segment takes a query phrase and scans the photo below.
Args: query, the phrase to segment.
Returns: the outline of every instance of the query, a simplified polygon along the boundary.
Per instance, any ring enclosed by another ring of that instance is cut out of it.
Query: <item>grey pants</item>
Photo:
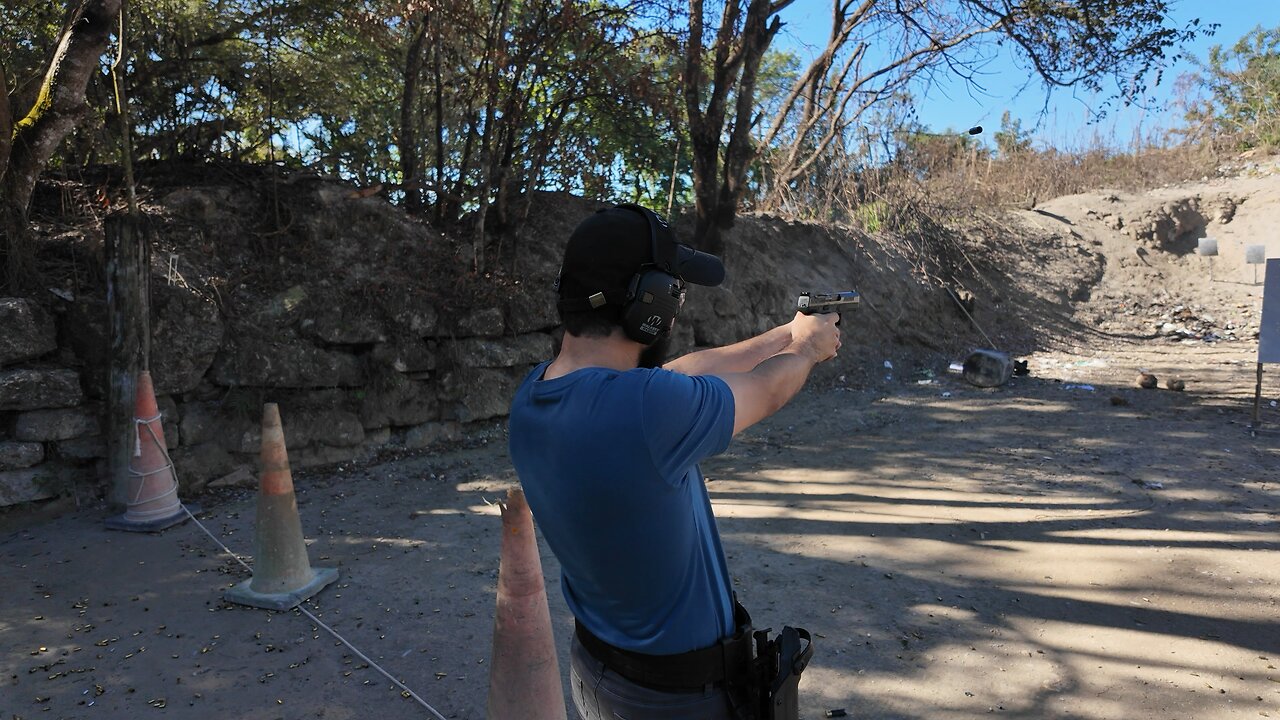
[[[733,715],[728,698],[723,687],[715,686],[698,693],[670,693],[642,687],[620,676],[592,657],[575,636],[572,641],[570,682],[573,700],[580,720],[732,720]]]

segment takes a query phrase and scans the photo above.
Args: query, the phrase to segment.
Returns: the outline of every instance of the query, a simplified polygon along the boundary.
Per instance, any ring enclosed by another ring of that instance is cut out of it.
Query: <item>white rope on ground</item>
[[[393,683],[397,687],[424,707],[440,720],[447,720],[443,716],[415,692],[402,683],[333,629],[304,607],[300,605],[295,608],[329,633],[363,660]],[[183,510],[193,522],[213,540],[220,548],[234,559],[243,567],[251,572],[251,567],[237,554],[232,551],[191,513],[183,504]]]
[[[390,681],[406,696],[415,700],[439,720],[448,720],[415,692],[393,676],[342,636],[304,607],[300,605],[295,608],[331,635]],[[252,569],[238,554],[233,551],[191,513],[185,504],[180,503],[183,512],[223,551],[252,574]],[[167,449],[148,422],[138,421],[146,426],[154,441],[164,456],[170,467],[174,467]],[[176,467],[174,473],[174,484],[175,492],[178,485]]]

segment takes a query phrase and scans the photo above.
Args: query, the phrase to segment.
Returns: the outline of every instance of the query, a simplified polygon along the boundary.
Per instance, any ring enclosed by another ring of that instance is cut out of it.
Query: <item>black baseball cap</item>
[[[600,210],[583,220],[572,233],[566,247],[557,286],[561,300],[587,299],[600,293],[608,304],[624,304],[631,280],[644,266],[653,266],[691,283],[706,286],[718,286],[725,279],[725,269],[720,259],[681,243],[661,216],[637,205],[620,205]],[[599,306],[597,301],[587,307]]]

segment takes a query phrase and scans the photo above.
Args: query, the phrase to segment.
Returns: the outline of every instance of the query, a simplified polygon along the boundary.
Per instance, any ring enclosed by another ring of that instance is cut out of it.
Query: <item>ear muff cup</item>
[[[682,281],[666,272],[650,267],[635,275],[630,284],[627,301],[622,310],[622,325],[625,333],[632,340],[648,346],[670,333],[682,305],[685,291]]]

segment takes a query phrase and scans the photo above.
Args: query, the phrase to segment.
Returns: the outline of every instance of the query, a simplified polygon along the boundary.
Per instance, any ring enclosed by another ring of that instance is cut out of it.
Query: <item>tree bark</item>
[[[400,112],[400,135],[396,142],[399,149],[402,181],[405,194],[405,208],[408,213],[415,215],[422,211],[423,199],[417,130],[417,111],[420,79],[422,70],[422,59],[426,36],[428,18],[424,16],[414,29],[405,64],[405,75]]]
[[[0,187],[4,186],[12,144],[12,112],[8,94],[7,78],[4,66],[0,62]]]
[[[5,216],[4,229],[7,235],[5,274],[9,291],[16,292],[30,284],[34,269],[34,249],[29,239],[27,215],[36,180],[62,141],[87,114],[86,89],[90,77],[98,68],[123,0],[82,0],[69,13],[33,107],[14,125],[9,157],[0,194]]]
[[[143,221],[131,215],[109,215],[104,224],[109,346],[107,425],[108,472],[112,485],[111,502],[122,508],[127,502],[130,478],[129,463],[134,451],[134,404],[138,372],[147,366],[146,340],[150,335],[150,320],[147,286],[149,279],[149,253],[148,230]]]
[[[435,221],[437,225],[442,224],[445,216],[446,203],[442,194],[445,189],[445,149],[443,83],[441,49],[442,39],[437,29],[433,49],[434,100],[435,122]]]
[[[690,32],[685,57],[684,95],[689,125],[696,213],[694,243],[708,252],[721,253],[724,247],[722,232],[733,225],[746,182],[746,174],[755,155],[749,132],[756,120],[752,115],[756,77],[764,54],[781,24],[775,15],[793,0],[749,0],[741,32],[736,28],[742,13],[741,0],[726,0],[715,41],[709,92],[704,93],[705,71],[703,67],[703,0],[689,0]],[[732,126],[726,127],[730,94],[735,97],[735,111]],[[726,131],[730,139],[721,165],[721,141]],[[704,94],[707,98],[705,111],[702,106]]]
[[[480,169],[479,186],[476,198],[478,206],[473,234],[474,250],[474,271],[479,274],[486,270],[487,262],[485,254],[486,234],[486,219],[489,212],[496,171],[494,160],[494,152],[498,134],[495,124],[497,119],[497,107],[500,90],[500,78],[499,57],[505,53],[504,36],[509,6],[508,0],[499,0],[490,24],[485,50],[483,65],[485,69],[486,87],[483,131],[480,138]]]

